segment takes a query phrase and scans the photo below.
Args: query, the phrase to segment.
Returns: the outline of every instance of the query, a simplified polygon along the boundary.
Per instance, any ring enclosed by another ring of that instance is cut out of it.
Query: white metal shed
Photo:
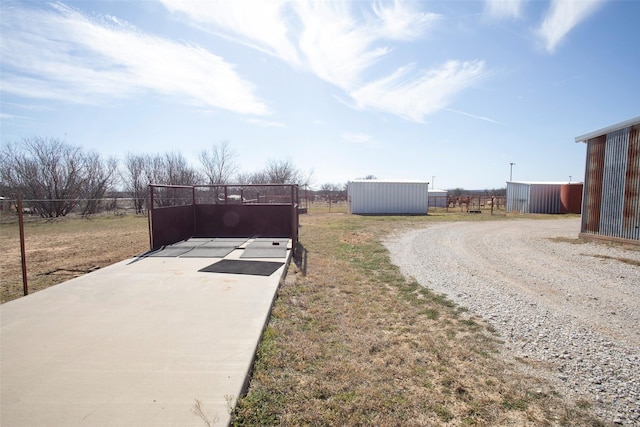
[[[554,214],[561,213],[561,192],[562,186],[568,184],[567,182],[507,182],[506,201],[506,212],[537,213]]]
[[[369,180],[354,180],[347,183],[347,196],[350,214],[428,214],[428,182],[418,181],[391,181]]]
[[[443,208],[447,207],[447,203],[448,191],[446,190],[441,190],[429,189],[428,194],[428,203],[430,207],[436,207]]]

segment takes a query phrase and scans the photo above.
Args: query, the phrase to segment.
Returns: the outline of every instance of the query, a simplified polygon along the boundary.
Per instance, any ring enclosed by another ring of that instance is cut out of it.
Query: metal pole
[[[18,208],[19,228],[20,236],[21,258],[22,269],[23,285],[23,290],[24,296],[28,295],[28,286],[27,275],[26,260],[25,241],[24,228],[23,211],[22,200],[21,196],[18,196],[17,201]]]
[[[192,236],[189,237],[191,237],[196,235],[198,223],[197,225],[197,218],[196,197],[196,188],[194,185],[192,188],[192,205],[193,221]]]
[[[511,162],[510,165],[510,178],[509,180],[511,183],[512,179],[512,169],[515,164],[516,163]]]
[[[151,250],[156,249],[154,248],[153,229],[153,214],[152,212],[154,208],[154,189],[153,185],[149,185],[149,193],[147,210],[148,220],[149,231],[150,247]]]

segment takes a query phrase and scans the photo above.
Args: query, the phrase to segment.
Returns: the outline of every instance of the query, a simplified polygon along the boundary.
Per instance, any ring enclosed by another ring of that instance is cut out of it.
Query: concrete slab
[[[284,247],[256,247],[250,246],[246,248],[240,258],[281,258],[286,256],[287,250],[286,246]]]
[[[235,249],[232,247],[207,247],[203,245],[203,246],[196,247],[185,253],[178,256],[185,258],[192,257],[218,258],[223,258]]]
[[[209,258],[175,258],[150,257],[124,261],[0,306],[1,330],[1,349],[0,424],[4,426],[100,426],[109,425],[132,426],[205,426],[203,419],[193,413],[196,401],[200,401],[208,419],[214,425],[227,425],[230,419],[229,404],[234,405],[245,384],[261,334],[286,263],[269,277],[197,272],[217,259]],[[237,260],[243,250],[234,250],[227,258]]]

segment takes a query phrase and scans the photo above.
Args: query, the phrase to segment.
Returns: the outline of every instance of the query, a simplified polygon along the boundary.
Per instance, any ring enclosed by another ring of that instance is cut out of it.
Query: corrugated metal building
[[[585,142],[587,146],[585,177],[585,187],[583,192],[581,237],[598,238],[640,244],[640,116],[629,120],[574,138],[576,142]]]
[[[447,202],[448,190],[438,190],[430,189],[428,192],[428,207],[436,207],[443,208],[447,207]]]
[[[354,180],[347,183],[347,196],[350,214],[428,214],[428,182],[414,181],[390,181],[368,180]]]
[[[506,201],[506,212],[557,214],[564,212],[561,196],[563,187],[567,185],[574,185],[567,182],[507,182]]]

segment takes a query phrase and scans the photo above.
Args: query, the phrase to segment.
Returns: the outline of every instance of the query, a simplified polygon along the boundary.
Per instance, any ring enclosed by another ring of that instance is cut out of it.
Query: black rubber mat
[[[240,274],[266,276],[269,276],[279,269],[285,263],[281,262],[257,261],[235,260],[222,260],[201,269],[199,272],[223,273],[232,274]]]

